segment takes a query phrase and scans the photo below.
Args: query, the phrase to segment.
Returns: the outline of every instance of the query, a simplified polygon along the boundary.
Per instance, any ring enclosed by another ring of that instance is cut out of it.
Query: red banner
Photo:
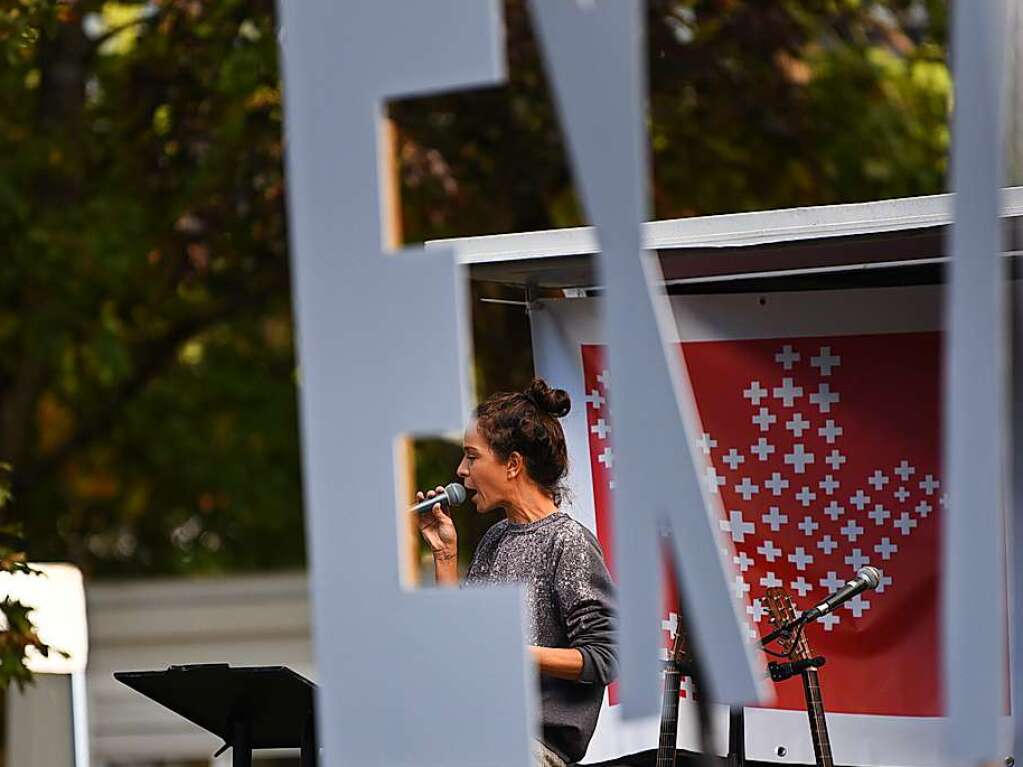
[[[708,463],[701,477],[722,502],[721,534],[735,547],[735,591],[747,601],[751,630],[765,635],[770,629],[761,598],[768,586],[785,586],[801,610],[820,602],[866,564],[883,572],[882,585],[855,598],[806,630],[812,651],[829,659],[820,676],[828,712],[913,716],[941,716],[937,604],[940,516],[945,503],[939,472],[941,336],[936,332],[868,335],[685,343],[681,345],[703,427],[701,446]],[[582,346],[597,532],[614,573],[610,520],[614,461],[611,403],[614,388],[605,368],[603,346]],[[797,680],[776,685],[777,708],[804,709],[803,690]]]

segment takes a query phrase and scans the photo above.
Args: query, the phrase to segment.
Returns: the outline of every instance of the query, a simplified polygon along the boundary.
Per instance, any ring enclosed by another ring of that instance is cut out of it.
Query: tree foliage
[[[0,227],[6,251],[0,277],[0,459],[15,464],[16,511],[39,558],[69,559],[93,574],[202,572],[297,566],[304,557],[294,357],[284,198],[281,92],[273,0],[68,0],[13,0],[0,16]],[[946,10],[939,0],[773,0],[648,0],[650,118],[654,210],[660,218],[941,192],[946,168],[950,83],[945,62]],[[501,87],[395,102],[405,239],[411,242],[447,236],[550,228],[583,223],[536,43],[522,0],[505,0],[510,82]],[[528,328],[520,309],[474,301],[479,392],[521,385],[529,376]],[[423,446],[419,486],[448,481],[447,454]],[[476,287],[474,297],[522,297],[500,286]]]

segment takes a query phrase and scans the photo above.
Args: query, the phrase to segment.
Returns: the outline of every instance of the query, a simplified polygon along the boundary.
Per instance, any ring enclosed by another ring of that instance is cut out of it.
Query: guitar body
[[[817,670],[811,667],[801,671],[813,745],[817,767],[834,767]],[[775,587],[766,589],[765,601],[772,625],[781,626],[795,619],[796,611],[791,595],[784,588]],[[799,631],[795,637],[781,637],[778,641],[782,648],[793,661],[810,660],[814,657],[804,632]]]

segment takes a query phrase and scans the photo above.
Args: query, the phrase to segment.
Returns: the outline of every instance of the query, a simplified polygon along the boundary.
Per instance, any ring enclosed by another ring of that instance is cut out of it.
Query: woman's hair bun
[[[571,401],[567,392],[562,389],[552,389],[542,378],[534,378],[524,393],[539,409],[556,417],[561,418],[568,414],[571,408]]]

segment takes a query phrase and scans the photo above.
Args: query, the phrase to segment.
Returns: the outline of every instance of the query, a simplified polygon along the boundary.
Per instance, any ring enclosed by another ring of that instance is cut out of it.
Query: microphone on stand
[[[457,506],[462,504],[466,500],[467,494],[465,489],[460,483],[451,483],[446,486],[442,492],[438,493],[431,498],[427,498],[411,507],[410,511],[416,513],[423,513],[428,512],[438,503],[445,507]]]
[[[876,588],[880,584],[881,573],[876,567],[866,566],[857,571],[856,577],[851,579],[843,586],[828,597],[824,601],[802,614],[799,619],[800,623],[808,623],[832,611],[853,597],[867,590]]]

